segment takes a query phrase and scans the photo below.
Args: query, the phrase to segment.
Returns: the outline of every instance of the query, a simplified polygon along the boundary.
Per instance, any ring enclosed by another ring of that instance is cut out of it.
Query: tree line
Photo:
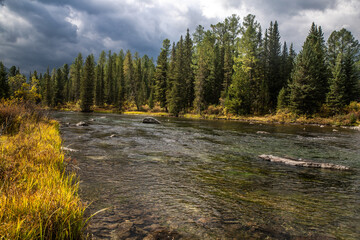
[[[233,15],[206,30],[200,24],[191,36],[189,31],[176,42],[170,43],[169,39],[164,40],[156,62],[146,55],[140,57],[139,53],[132,54],[130,50],[117,53],[102,51],[96,62],[92,54],[84,59],[80,52],[71,65],[65,64],[60,68],[40,74],[34,71],[28,81],[15,66],[7,71],[1,62],[0,67],[0,98],[14,96],[29,98],[52,107],[58,106],[68,102],[79,102],[83,112],[91,111],[92,106],[112,105],[121,110],[133,104],[139,110],[146,104],[152,109],[157,104],[165,111],[175,116],[188,112],[195,112],[201,114],[211,106],[221,106],[226,112],[236,114],[265,114],[284,109],[301,114],[311,114],[325,111],[331,114],[340,113],[346,105],[353,101],[359,101],[360,91],[360,44],[347,29],[332,32],[326,43],[321,27],[313,23],[300,52],[296,54],[292,45],[282,42],[278,27],[278,21],[270,22],[269,27],[263,32],[254,15],[249,14],[241,21],[239,16]]]

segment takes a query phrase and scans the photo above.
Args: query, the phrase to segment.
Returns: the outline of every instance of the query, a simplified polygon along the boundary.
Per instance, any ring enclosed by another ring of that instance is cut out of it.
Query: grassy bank
[[[311,124],[324,125],[347,126],[360,126],[360,103],[353,102],[340,113],[335,115],[330,114],[326,112],[310,115],[299,115],[287,110],[282,110],[275,113],[264,115],[236,115],[228,113],[222,106],[210,106],[201,114],[194,113],[194,111],[180,115],[180,117],[192,119],[226,120],[253,122],[265,123],[288,124]],[[143,106],[139,112],[134,105],[128,104],[123,112],[119,111],[119,109],[110,105],[107,105],[103,107],[94,106],[94,112],[103,113],[121,113],[131,115],[139,115],[162,116],[171,117],[170,113],[166,112],[157,105],[151,110],[147,105]],[[55,110],[72,111],[80,111],[80,104],[68,103],[60,107]]]
[[[84,208],[78,195],[78,187],[75,175],[65,173],[64,155],[61,149],[61,140],[58,129],[58,123],[47,119],[33,106],[11,102],[0,102],[0,121],[1,125],[0,148],[0,239],[81,239],[84,225],[83,216]]]
[[[229,114],[224,114],[223,111],[207,111],[201,115],[193,112],[187,113],[180,115],[180,117],[192,119],[224,120],[228,120],[250,122],[266,123],[285,124],[312,124],[321,125],[344,126],[358,126],[360,123],[360,104],[358,104],[358,108],[352,109],[342,114],[331,116],[324,117],[319,114],[317,115],[305,116],[307,115],[298,115],[286,110],[280,111],[274,114],[262,115],[258,116],[250,115],[245,116]],[[147,110],[143,111],[130,110],[123,112],[124,114],[135,115],[150,115],[155,117],[158,116],[171,116],[169,113],[156,111],[155,112]]]

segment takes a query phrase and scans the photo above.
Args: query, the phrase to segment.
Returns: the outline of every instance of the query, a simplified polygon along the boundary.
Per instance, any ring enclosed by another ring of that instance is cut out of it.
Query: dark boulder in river
[[[77,122],[76,126],[88,126],[90,125],[85,122],[82,121],[78,123]]]
[[[318,168],[328,169],[341,170],[350,170],[350,168],[346,166],[338,165],[330,163],[322,163],[314,162],[306,160],[299,159],[299,160],[288,158],[279,157],[271,155],[267,155],[263,154],[264,155],[259,155],[259,158],[272,162],[282,163],[286,165],[297,166],[303,167]]]
[[[152,117],[147,117],[143,119],[142,123],[153,124],[161,124],[161,122],[156,119]]]

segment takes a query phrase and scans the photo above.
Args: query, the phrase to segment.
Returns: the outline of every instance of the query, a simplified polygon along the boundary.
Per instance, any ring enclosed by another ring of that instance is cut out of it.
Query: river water
[[[53,115],[61,124],[60,128],[64,146],[78,151],[66,153],[76,160],[80,182],[80,195],[85,202],[91,203],[87,210],[88,215],[106,207],[106,210],[94,216],[90,222],[88,233],[95,239],[277,239],[360,239],[360,131],[340,128],[312,126],[256,124],[239,122],[195,120],[172,118],[158,118],[163,124],[157,125],[142,124],[143,116],[134,116],[111,114],[86,114],[66,112],[58,112]],[[326,170],[295,167],[264,161],[257,157],[261,154],[270,154],[278,156],[308,159],[318,162],[326,162],[344,165],[352,168],[353,171]],[[74,125],[81,121],[88,122],[89,126],[78,127]]]

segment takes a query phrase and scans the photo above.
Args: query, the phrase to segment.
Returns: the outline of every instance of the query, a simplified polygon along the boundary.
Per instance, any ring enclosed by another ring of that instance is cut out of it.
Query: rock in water
[[[152,117],[147,117],[143,119],[142,123],[153,124],[161,124],[161,122],[156,119]]]
[[[255,133],[260,134],[271,134],[269,132],[263,131],[258,131]]]
[[[78,123],[77,122],[76,126],[88,126],[90,125],[85,122],[82,121]]]
[[[308,167],[315,168],[331,169],[338,170],[350,170],[350,168],[346,166],[339,165],[328,163],[320,163],[309,161],[305,161],[301,159],[297,160],[292,159],[288,158],[284,158],[271,155],[267,155],[263,154],[264,155],[259,155],[260,158],[271,162],[283,163],[284,164],[294,166]]]

